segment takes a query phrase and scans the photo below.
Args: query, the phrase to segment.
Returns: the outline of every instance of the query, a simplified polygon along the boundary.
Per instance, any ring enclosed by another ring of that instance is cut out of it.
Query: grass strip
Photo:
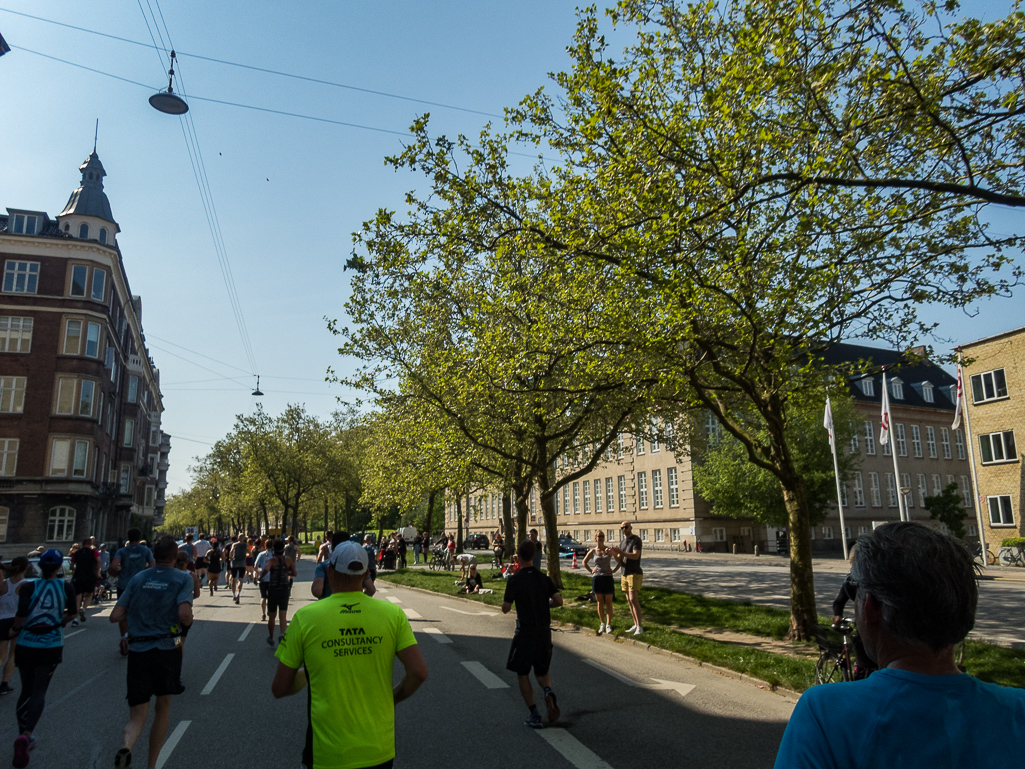
[[[789,624],[789,611],[743,602],[709,598],[659,587],[644,586],[642,593],[645,632],[642,640],[654,646],[763,680],[773,687],[780,686],[800,692],[814,684],[815,660],[804,656],[791,656],[688,634],[686,628],[725,630],[778,641],[785,637]],[[963,663],[968,673],[984,681],[1025,689],[1025,650],[1008,649],[970,640],[966,645]],[[379,574],[380,579],[495,606],[501,606],[505,582],[483,570],[484,587],[493,589],[495,593],[476,596],[462,596],[457,593],[461,583],[458,571],[401,570]],[[562,576],[565,605],[552,611],[554,620],[593,629],[597,629],[597,613],[594,603],[577,603],[574,599],[590,591],[590,579],[583,574],[564,572]],[[628,611],[621,593],[617,593],[614,615],[621,629],[614,634],[620,635],[628,622]],[[805,655],[816,652],[814,644],[794,644],[795,652]],[[832,618],[820,617],[820,624],[828,625]]]

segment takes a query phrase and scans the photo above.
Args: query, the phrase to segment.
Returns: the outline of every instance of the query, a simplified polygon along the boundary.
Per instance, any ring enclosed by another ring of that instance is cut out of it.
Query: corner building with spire
[[[134,525],[148,533],[162,515],[170,439],[160,429],[163,408],[159,385],[159,373],[144,344],[141,298],[132,294],[117,240],[119,230],[103,187],[105,171],[95,149],[80,167],[81,182],[55,220],[43,211],[9,208],[0,217],[0,258],[4,267],[0,295],[0,554],[7,558],[24,554],[39,545],[66,549],[88,535],[113,545]]]

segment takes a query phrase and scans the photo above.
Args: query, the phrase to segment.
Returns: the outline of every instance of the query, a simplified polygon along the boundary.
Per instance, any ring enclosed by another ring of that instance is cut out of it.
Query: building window
[[[865,507],[865,501],[863,481],[863,477],[861,472],[854,473],[854,507]]]
[[[895,400],[904,400],[903,387],[903,381],[895,377],[890,380],[889,384],[892,395]]]
[[[636,455],[640,456],[645,454],[645,447],[643,438],[635,435],[634,437],[635,441],[635,451]]]
[[[963,432],[959,429],[954,433],[958,459],[962,461],[966,459],[966,450]]]
[[[58,377],[56,399],[54,413],[58,415],[92,417],[95,411],[95,382],[91,380],[78,379],[73,377]]]
[[[138,392],[139,378],[134,375],[129,375],[129,381],[127,397],[128,402],[135,403],[137,399]]]
[[[619,541],[615,538],[617,537],[617,533],[615,529],[606,529],[606,540],[608,543]]]
[[[99,358],[100,325],[98,323],[88,322],[86,330],[86,341],[84,354],[89,357],[95,358]]]
[[[99,233],[99,242],[102,244],[106,244],[107,240],[107,228],[100,228]]]
[[[602,512],[603,508],[602,501],[602,496],[601,479],[594,479],[593,483],[594,495],[594,504],[595,512],[598,513]]]
[[[1014,526],[1014,519],[1011,498],[1008,494],[999,496],[991,496],[987,498],[991,526]]]
[[[667,469],[667,480],[669,492],[669,507],[675,507],[679,506],[679,492],[677,474],[677,467],[671,467]]]
[[[656,453],[660,451],[659,430],[658,422],[656,418],[652,417],[650,421],[651,434],[650,449],[651,453]]]
[[[680,528],[672,528],[670,531],[671,542],[680,542],[681,540]]]
[[[860,382],[861,389],[864,395],[870,397],[874,397],[874,379],[869,377],[861,379]]]
[[[833,526],[821,526],[822,538],[825,540],[834,540],[834,530]]]
[[[562,489],[562,506],[564,515],[570,515],[570,499],[569,497],[570,489],[568,485],[564,485]]]
[[[860,448],[859,443],[859,435],[855,430],[852,434],[850,444],[850,453],[854,454],[859,452]]]
[[[0,476],[7,477],[11,477],[16,475],[16,471],[19,443],[18,439],[7,438],[5,439],[0,439]]]
[[[626,496],[626,482],[624,474],[617,477],[618,483],[619,511],[626,511],[627,494]]]
[[[721,439],[721,427],[715,415],[710,412],[706,413],[705,432],[707,444],[711,446],[717,445]]]
[[[904,424],[896,424],[897,447],[899,456],[904,457],[908,457],[907,448],[907,444],[905,428]]]
[[[920,427],[917,425],[912,425],[911,429],[912,439],[912,444],[913,456],[917,458],[923,457],[922,445]]]
[[[866,455],[875,455],[876,453],[874,434],[874,424],[870,421],[864,422],[865,436],[865,451]]]
[[[654,531],[654,539],[656,543],[660,543],[665,541],[664,533],[664,529],[660,528],[656,528]]]
[[[65,324],[65,329],[63,349],[63,354],[70,355],[78,355],[81,349],[82,327],[82,322],[78,320],[67,320]]]
[[[922,384],[922,391],[923,397],[926,402],[931,404],[935,402],[934,386],[928,382]]]
[[[122,463],[120,467],[120,481],[119,485],[120,493],[125,494],[131,493],[131,463]],[[468,507],[468,513],[470,512]]]
[[[932,474],[933,488],[933,496],[939,496],[942,492],[942,485],[941,476],[938,474]]]
[[[126,418],[124,422],[124,436],[123,445],[129,447],[134,445],[135,420],[131,418]]]
[[[944,426],[941,430],[941,441],[943,456],[943,458],[948,460],[952,458],[951,450],[950,435],[949,429]]]
[[[891,473],[886,473],[886,482],[888,494],[888,503],[890,507],[898,507],[898,493],[894,475]]]
[[[33,319],[28,317],[0,317],[0,352],[11,353],[30,353],[31,345],[33,326]]]
[[[662,477],[661,470],[656,469],[651,471],[652,490],[653,502],[653,507],[659,509],[663,507],[663,496]]]
[[[933,459],[937,458],[937,447],[935,430],[933,426],[926,426],[926,439],[929,458]]]
[[[88,239],[89,235],[89,227],[87,223],[82,223],[79,228],[79,233],[78,235],[79,239]]]
[[[960,478],[960,488],[962,492],[963,504],[966,509],[971,509],[973,506],[973,496],[968,477],[962,475]]]
[[[726,542],[726,529],[723,527],[714,527],[712,530],[713,537],[713,541],[718,542]]]
[[[39,263],[13,260],[6,260],[5,267],[3,291],[13,293],[28,293],[33,294],[37,293],[39,270]]]
[[[580,489],[580,483],[577,481],[573,481],[573,514],[580,514],[581,510]]]
[[[642,542],[648,542],[649,538],[648,529],[640,529],[640,535]]]
[[[9,518],[9,508],[5,507],[0,507],[0,543],[6,542],[6,537]]]
[[[979,441],[982,464],[1013,462],[1018,460],[1014,439],[1013,430],[980,435]]]
[[[605,481],[606,501],[606,510],[611,513],[615,511],[614,502],[613,480],[612,477],[607,477]]]
[[[47,541],[54,542],[70,541],[74,539],[76,511],[69,507],[55,507],[50,510],[47,526]]]
[[[638,472],[637,476],[638,502],[639,508],[644,509],[648,509],[648,499],[647,476],[646,472]]]
[[[71,268],[71,283],[69,289],[69,296],[74,297],[85,297],[87,288],[88,268],[86,265],[73,265]]]
[[[622,433],[618,433],[616,438],[617,450],[617,459],[622,459],[624,455],[624,441]]]
[[[590,481],[585,480],[582,482],[583,490],[582,488],[583,502],[583,512],[587,514],[591,513]]]
[[[1004,368],[970,376],[974,404],[1005,398],[1008,396]]]
[[[881,499],[879,479],[878,473],[874,472],[869,472],[871,498],[873,507],[882,507]]]
[[[27,382],[26,377],[12,376],[0,376],[0,413],[23,413],[26,386]]]
[[[36,235],[37,229],[38,217],[32,215],[14,214],[13,233],[15,234]]]

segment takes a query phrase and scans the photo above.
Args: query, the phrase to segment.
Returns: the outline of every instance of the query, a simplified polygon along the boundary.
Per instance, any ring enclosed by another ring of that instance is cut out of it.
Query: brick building
[[[55,220],[45,212],[11,208],[0,219],[0,260],[4,266],[0,293],[0,548],[5,555],[23,554],[40,543],[65,548],[91,534],[101,541],[116,541],[133,524],[147,528],[162,509],[170,440],[160,430],[162,407],[158,372],[146,349],[141,322],[142,300],[132,294],[117,241],[119,231],[102,185],[105,172],[95,150],[80,167],[81,183]]]
[[[955,377],[934,364],[909,362],[897,351],[838,343],[827,354],[826,366],[861,362],[875,368],[888,367],[893,442],[883,447],[878,444],[882,389],[881,374],[850,377],[849,386],[856,413],[857,434],[847,450],[860,453],[862,462],[843,487],[844,525],[849,543],[876,523],[900,519],[899,505],[902,497],[910,520],[929,520],[923,498],[939,493],[950,482],[957,483],[970,513],[970,540],[975,532],[969,464],[963,430],[953,430]],[[590,474],[561,488],[555,501],[560,531],[588,544],[596,529],[605,529],[608,541],[619,541],[619,523],[632,520],[635,532],[649,547],[671,549],[701,545],[701,550],[751,552],[757,545],[762,553],[776,551],[776,529],[752,520],[721,515],[694,490],[691,453],[671,450],[673,427],[657,420],[644,428],[644,435],[623,434]],[[462,500],[465,532],[490,534],[501,526],[501,495],[485,488]],[[839,513],[834,504],[824,521],[812,530],[812,547],[815,554],[843,553]],[[555,472],[561,476],[579,467],[573,456],[557,458]],[[455,504],[450,497],[446,504],[446,532],[456,532]],[[540,523],[536,490],[530,500],[531,524]],[[711,416],[705,426],[706,437],[714,438],[720,428]],[[898,472],[894,473],[892,449],[897,451]]]
[[[973,440],[973,456],[985,537],[989,550],[997,554],[1001,539],[1025,536],[1025,528],[1021,515],[1025,477],[1022,472],[1021,455],[1016,446],[1015,436],[1025,433],[1025,327],[978,340],[962,347],[967,362],[963,367],[967,408],[967,421]]]

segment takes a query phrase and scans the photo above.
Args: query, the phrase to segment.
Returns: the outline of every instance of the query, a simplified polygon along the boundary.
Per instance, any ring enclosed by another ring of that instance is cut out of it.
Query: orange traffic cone
[[[575,551],[574,550],[571,568],[574,569],[578,569],[577,555]]]

